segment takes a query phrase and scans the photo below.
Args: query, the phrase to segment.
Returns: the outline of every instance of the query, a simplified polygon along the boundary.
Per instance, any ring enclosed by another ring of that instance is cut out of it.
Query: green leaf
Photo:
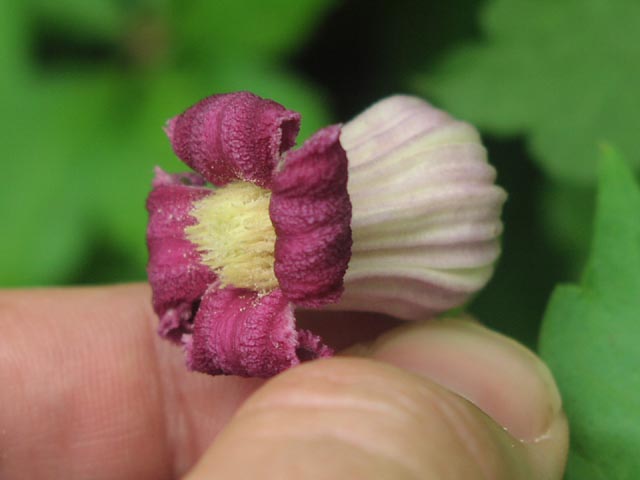
[[[548,173],[559,179],[588,183],[596,177],[596,144],[604,139],[618,146],[622,152],[633,153],[637,140],[637,116],[640,109],[640,97],[637,93],[640,81],[640,3],[636,0],[539,0],[493,0],[487,6],[481,18],[485,39],[480,42],[461,46],[428,74],[419,79],[418,88],[443,103],[447,109],[491,132],[501,134],[525,133],[536,158]],[[634,160],[634,166],[640,166],[640,158]]]
[[[596,211],[595,227],[590,258],[580,285],[560,286],[555,290],[545,315],[540,344],[540,352],[556,376],[570,422],[572,439],[567,474],[567,479],[618,479],[637,478],[640,474],[640,369],[640,241],[640,190],[628,168],[614,151],[608,148],[603,154]]]

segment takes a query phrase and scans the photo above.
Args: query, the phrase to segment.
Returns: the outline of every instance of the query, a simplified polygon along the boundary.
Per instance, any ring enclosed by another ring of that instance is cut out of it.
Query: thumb
[[[268,382],[245,403],[187,478],[193,480],[208,478],[261,479],[301,478],[408,479],[561,479],[568,442],[567,427],[557,390],[548,370],[540,360],[522,346],[469,320],[444,320],[412,325],[390,332],[369,347],[359,349],[364,358],[336,358],[308,363],[287,371]]]

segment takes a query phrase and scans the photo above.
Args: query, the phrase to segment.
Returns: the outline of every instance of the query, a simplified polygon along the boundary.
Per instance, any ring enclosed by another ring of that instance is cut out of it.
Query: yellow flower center
[[[201,261],[215,271],[223,287],[231,285],[263,292],[273,290],[278,284],[274,271],[274,250],[276,235],[269,214],[269,207],[271,192],[248,182],[239,181],[215,190],[213,194],[195,202],[191,215],[197,219],[197,223],[184,229],[187,239],[196,245],[201,255]]]

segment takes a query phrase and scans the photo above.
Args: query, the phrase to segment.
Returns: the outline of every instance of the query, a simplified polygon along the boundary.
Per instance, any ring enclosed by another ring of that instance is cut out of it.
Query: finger
[[[212,377],[186,371],[181,350],[156,336],[157,320],[150,307],[150,289],[141,284],[110,287],[33,290],[6,290],[0,292],[0,450],[0,478],[116,478],[155,479],[182,474],[195,462],[242,402],[263,381],[233,377]],[[343,338],[354,338],[351,332],[358,332],[359,339],[371,337],[389,322],[355,315],[326,323],[321,329],[337,346]],[[322,323],[317,315],[308,315],[311,322],[306,328],[320,328]]]
[[[554,478],[554,474],[563,470],[568,446],[567,422],[562,410],[561,398],[549,369],[536,355],[512,339],[490,330],[468,317],[432,321],[397,329],[381,337],[367,348],[363,348],[360,352],[418,374],[435,382],[464,397],[482,410],[523,444],[539,472],[539,479]]]
[[[0,421],[0,478],[79,479],[90,478],[151,479],[174,478],[191,466],[244,399],[262,381],[232,377],[210,377],[186,372],[181,350],[159,339],[155,333],[157,320],[150,308],[150,290],[144,285],[112,287],[23,291],[5,291],[0,294]]]
[[[567,443],[567,432],[554,384],[538,360],[521,347],[514,347],[511,341],[479,329],[462,327],[454,322],[430,327],[414,325],[381,339],[371,351],[372,355],[403,367],[403,369],[368,359],[339,358],[307,364],[284,373],[263,386],[246,402],[187,478],[194,480],[201,478],[346,478],[533,479],[561,479]],[[498,407],[491,413],[499,418],[498,423],[481,410],[490,411],[501,397],[522,401],[520,413],[505,414]],[[452,359],[456,351],[463,357],[474,358],[477,364],[465,375],[464,361],[449,370],[450,377],[434,366]],[[502,370],[503,384],[492,380],[489,371],[495,368],[496,357],[517,364],[518,368]],[[422,341],[434,334],[432,348],[440,340],[448,341],[439,354],[431,354]],[[537,395],[535,400],[525,401],[515,393],[524,384],[528,393]],[[527,435],[527,440],[519,440],[508,433],[501,424]],[[443,335],[457,336],[460,329],[467,346]],[[446,380],[448,389],[433,381],[440,372]],[[528,417],[536,419],[525,429],[521,419]],[[476,396],[477,407],[462,397]],[[466,347],[475,352],[465,356]],[[520,375],[520,384],[513,380]]]

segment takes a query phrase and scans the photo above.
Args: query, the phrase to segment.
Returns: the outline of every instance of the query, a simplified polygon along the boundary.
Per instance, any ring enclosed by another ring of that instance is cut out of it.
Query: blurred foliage
[[[571,428],[571,446],[567,474],[567,479],[611,479],[636,478],[640,470],[640,459],[637,454],[640,449],[640,379],[639,321],[640,303],[640,188],[616,152],[607,147],[603,156],[592,250],[580,285],[562,285],[555,290],[546,313],[541,338],[541,353],[552,369],[559,383]]]
[[[640,84],[640,43],[637,38],[640,27],[640,3],[636,0],[495,0],[483,11],[480,19],[484,35],[481,41],[466,44],[455,50],[434,68],[431,73],[417,82],[420,89],[433,95],[453,111],[491,132],[504,134],[525,133],[536,160],[549,175],[567,182],[591,183],[595,177],[596,145],[603,140],[611,141],[628,154],[634,151],[637,140],[637,113],[640,109],[640,95],[630,95]]]

